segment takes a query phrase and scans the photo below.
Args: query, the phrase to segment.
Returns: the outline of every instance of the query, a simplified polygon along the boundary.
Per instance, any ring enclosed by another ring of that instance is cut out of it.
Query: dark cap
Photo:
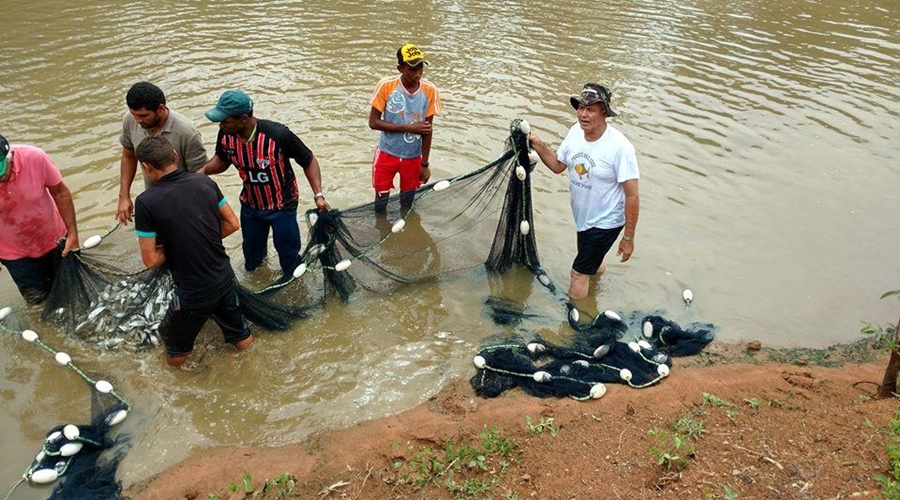
[[[230,90],[223,93],[220,97],[215,107],[206,112],[205,115],[211,122],[221,122],[232,116],[240,116],[246,114],[252,114],[253,108],[253,102],[245,93],[240,90]]]
[[[420,64],[429,65],[428,61],[426,61],[424,52],[417,46],[413,44],[405,44],[397,51],[398,63],[404,63],[411,67],[418,67]]]
[[[8,158],[10,150],[10,146],[7,140],[0,134],[0,178],[6,176],[9,164],[9,160]]]
[[[617,113],[613,111],[610,105],[611,93],[609,89],[596,83],[587,83],[584,86],[580,96],[570,96],[570,103],[574,109],[578,109],[579,105],[584,105],[586,106],[599,103],[603,105],[606,112],[607,116],[612,117],[617,116]]]

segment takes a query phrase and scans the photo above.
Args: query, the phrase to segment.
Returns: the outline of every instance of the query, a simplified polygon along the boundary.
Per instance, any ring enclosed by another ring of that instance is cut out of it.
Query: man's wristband
[[[320,198],[320,197],[324,199],[324,194],[321,192],[317,192],[319,193],[315,193],[314,198],[314,200]]]
[[[633,237],[632,237],[625,235],[624,234],[622,239],[625,241],[633,241]]]
[[[422,162],[421,163],[421,167],[424,168],[429,168],[429,162],[425,161],[424,161]]]

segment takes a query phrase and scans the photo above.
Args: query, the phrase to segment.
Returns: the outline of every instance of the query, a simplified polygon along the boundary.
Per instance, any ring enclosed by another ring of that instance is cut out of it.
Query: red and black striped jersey
[[[225,134],[220,129],[217,137],[215,154],[224,161],[235,166],[243,182],[243,188],[240,195],[241,202],[256,210],[280,210],[297,208],[298,190],[297,179],[289,159],[295,160],[302,168],[308,168],[313,158],[313,152],[285,125],[270,120],[258,119],[255,133],[247,143],[242,142],[237,135]]]

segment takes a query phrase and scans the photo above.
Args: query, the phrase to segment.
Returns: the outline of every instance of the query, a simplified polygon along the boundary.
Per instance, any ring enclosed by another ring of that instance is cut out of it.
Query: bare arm
[[[47,187],[65,224],[67,231],[66,243],[61,255],[65,256],[71,251],[79,248],[79,239],[74,206],[71,194],[69,190],[62,181],[55,186]]]
[[[624,237],[620,240],[617,255],[621,255],[621,263],[630,259],[634,249],[634,238],[639,215],[639,202],[638,179],[631,179],[622,183],[625,194],[625,226],[623,230]]]
[[[142,262],[149,268],[157,267],[165,262],[165,254],[162,246],[157,246],[156,241],[156,237],[140,237],[138,238],[141,251]]]
[[[223,160],[217,155],[214,154],[210,160],[196,172],[204,174],[208,176],[217,174],[223,172],[231,165]]]
[[[566,164],[558,160],[556,152],[544,143],[536,133],[532,132],[529,136],[530,141],[533,148],[537,153],[541,160],[550,170],[556,174],[564,172],[567,168]]]
[[[314,195],[322,192],[322,185],[320,168],[316,157],[313,155],[309,165],[303,168],[305,175],[310,186],[313,191]],[[324,196],[320,197],[315,197],[315,203],[318,210],[331,210],[330,205],[325,201]]]
[[[399,124],[386,121],[382,119],[382,112],[373,106],[370,111],[369,126],[372,129],[386,132],[405,133],[415,133],[423,136],[423,138],[431,135],[432,129],[431,119],[425,121],[408,124]]]
[[[221,228],[221,235],[223,239],[240,229],[240,224],[236,215],[230,205],[226,202],[219,207],[219,212]]]
[[[126,224],[132,220],[133,204],[130,194],[130,190],[136,175],[137,169],[137,161],[134,150],[123,147],[120,162],[120,187],[116,218],[121,224]]]
[[[420,180],[423,184],[427,183],[430,178],[431,172],[428,164],[429,160],[433,134],[431,133],[422,136],[422,161],[423,165],[420,172]],[[425,118],[428,124],[432,124],[434,115]]]

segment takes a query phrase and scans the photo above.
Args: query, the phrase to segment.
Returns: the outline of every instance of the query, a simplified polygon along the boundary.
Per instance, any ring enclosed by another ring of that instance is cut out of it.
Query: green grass
[[[392,464],[397,475],[390,481],[399,485],[409,485],[419,488],[434,485],[446,489],[454,499],[500,498],[494,490],[496,485],[501,481],[500,476],[508,470],[509,460],[516,449],[516,443],[511,437],[505,436],[495,427],[489,428],[485,426],[479,436],[478,441],[473,443],[450,441],[443,443],[439,448],[427,447],[414,448],[407,444],[407,450],[413,452],[410,458],[397,460]]]
[[[287,473],[282,474],[272,479],[265,479],[258,489],[254,487],[252,475],[246,472],[239,483],[230,483],[227,489],[231,493],[242,493],[246,499],[270,500],[278,500],[294,498],[301,498],[300,493],[296,488],[296,478]],[[213,493],[209,493],[207,497],[210,500],[222,500],[219,496]]]
[[[900,410],[894,412],[893,419],[889,422],[889,426],[887,430],[889,441],[885,445],[888,456],[888,465],[887,474],[879,474],[874,477],[875,480],[881,488],[881,494],[885,496],[875,496],[879,499],[890,500],[895,500],[900,499]]]
[[[541,434],[545,432],[549,432],[551,436],[556,436],[559,430],[558,428],[553,425],[554,417],[546,417],[542,416],[540,420],[537,424],[533,423],[530,416],[526,416],[526,429],[532,434]]]

